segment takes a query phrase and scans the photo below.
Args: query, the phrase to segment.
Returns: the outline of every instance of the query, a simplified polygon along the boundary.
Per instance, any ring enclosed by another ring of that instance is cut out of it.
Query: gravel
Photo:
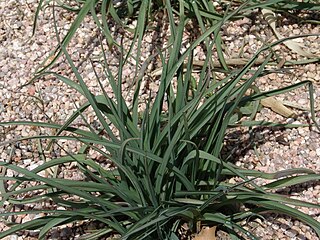
[[[37,1],[33,0],[0,1],[0,122],[16,120],[51,121],[62,123],[76,107],[73,102],[78,106],[86,100],[74,90],[69,88],[52,76],[45,76],[24,88],[19,87],[32,79],[32,75],[41,62],[50,52],[56,44],[52,22],[52,15],[49,11],[41,12],[35,36],[30,40]],[[229,133],[226,141],[237,139],[229,142],[229,147],[238,149],[234,155],[234,161],[239,166],[269,172],[292,168],[309,168],[320,173],[320,139],[316,129],[305,128],[294,129],[265,130],[254,133],[255,144],[254,149],[249,140],[249,134],[243,130]],[[271,42],[276,40],[271,30],[262,18],[257,17],[255,24],[247,18],[233,22],[223,28],[223,37],[230,57],[249,57],[266,42]],[[84,21],[68,49],[91,91],[98,93],[100,89],[87,57],[99,58],[99,49],[95,26],[90,18],[86,17]],[[260,223],[251,222],[246,227],[263,239],[319,239],[310,227],[285,216],[272,214]],[[296,66],[287,74],[275,73],[259,78],[256,84],[261,90],[274,89],[309,79],[314,83],[316,106],[319,106],[320,86],[320,73],[319,62]],[[30,170],[44,163],[38,153],[36,144],[30,141],[22,141],[21,143],[0,148],[0,161],[11,161]],[[283,193],[290,194],[294,198],[320,204],[320,187],[319,182],[297,185],[289,189],[283,189]],[[300,24],[284,17],[278,30],[284,37],[299,34],[320,33],[320,27],[308,23]],[[21,126],[1,128],[1,141],[8,141],[21,136],[37,135],[47,130]],[[278,96],[278,99],[297,104],[307,108],[309,100],[306,88],[299,88],[289,93]],[[144,63],[148,56],[155,52],[155,45],[164,44],[158,39],[166,39],[166,32],[148,36],[142,50],[141,63]],[[58,18],[58,27],[64,36],[75,16],[60,9],[56,9]],[[131,88],[135,65],[124,68],[124,90],[129,101],[132,94]],[[264,107],[256,118],[262,120],[283,122],[290,121]],[[320,37],[309,37],[299,40],[315,54],[320,55]],[[69,226],[52,234],[52,239],[68,239],[68,236],[81,234]],[[276,46],[275,51],[282,58],[295,60],[301,57],[282,46]],[[147,98],[149,88],[155,94],[159,83],[157,79],[146,77],[145,90],[141,94]],[[74,79],[69,68],[61,57],[53,69]],[[310,114],[295,108],[298,117],[295,121],[306,124],[310,119]],[[74,172],[71,167],[62,170],[62,176],[73,179],[81,179],[82,175]],[[320,221],[320,209],[298,208],[304,212],[312,215],[316,220]],[[57,148],[45,153],[47,159],[62,155],[64,152]],[[63,146],[71,152],[76,152],[79,147],[76,143],[65,141]],[[22,223],[39,216],[24,215],[13,220],[17,223]],[[108,56],[115,65],[119,54],[113,49]],[[106,80],[101,80],[106,92],[112,96],[112,91]],[[87,112],[86,117],[90,123],[95,124],[96,120],[92,112]],[[147,73],[160,66],[156,61],[148,65]],[[197,49],[195,60],[203,60],[201,49]],[[118,29],[113,28],[117,42],[121,41],[121,34],[117,34]],[[26,239],[24,235],[15,235],[6,239]],[[125,36],[124,43],[127,47],[130,42],[130,36]],[[8,228],[0,222],[0,232]],[[99,76],[102,72],[98,65],[94,63]],[[41,205],[29,207],[41,209]],[[7,171],[7,175],[13,175],[13,172]],[[111,70],[116,71],[116,65]],[[33,239],[31,234],[27,239]],[[92,153],[94,158],[99,158]]]

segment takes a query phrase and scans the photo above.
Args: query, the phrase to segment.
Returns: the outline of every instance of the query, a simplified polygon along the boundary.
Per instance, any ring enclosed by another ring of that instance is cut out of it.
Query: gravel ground
[[[19,87],[28,82],[39,64],[56,44],[52,22],[52,14],[47,10],[41,13],[35,37],[30,40],[35,9],[38,1],[32,0],[0,1],[0,121],[22,120],[63,122],[78,105],[86,100],[73,90],[68,88],[52,76],[46,76],[26,87]],[[254,133],[254,146],[251,144],[249,134],[241,129],[235,132],[230,132],[226,140],[226,149],[236,147],[234,158],[237,165],[252,169],[270,172],[286,169],[300,167],[309,168],[320,173],[320,141],[319,134],[314,129],[304,128],[297,129],[264,130]],[[271,29],[267,26],[266,22],[257,17],[255,23],[248,19],[244,19],[231,23],[224,28],[224,38],[230,57],[250,57],[264,42],[275,40]],[[99,87],[87,57],[99,58],[97,34],[93,22],[87,17],[71,43],[68,50],[91,90],[96,93],[100,91]],[[312,230],[300,222],[284,216],[271,214],[262,222],[251,222],[247,227],[252,230],[262,239],[318,239]],[[310,64],[295,66],[288,74],[276,73],[260,78],[256,84],[262,90],[268,90],[273,89],[308,79],[314,81],[316,106],[319,106],[320,88],[320,73],[319,62]],[[40,165],[43,161],[37,150],[36,144],[26,141],[12,146],[0,147],[0,161],[11,161],[30,170]],[[294,198],[316,203],[320,203],[320,188],[319,181],[282,190],[284,194],[289,194]],[[290,19],[283,18],[278,30],[284,37],[299,34],[320,33],[319,26],[308,24],[299,24]],[[303,123],[307,123],[310,117],[307,113],[300,109],[293,108],[297,115],[298,119],[287,119],[264,107],[256,118],[272,121]],[[1,141],[7,141],[22,136],[36,135],[46,130],[26,127],[1,128]],[[308,93],[306,88],[301,88],[287,94],[277,98],[302,108],[308,107]],[[165,39],[165,32],[154,35],[149,35],[144,44],[142,51],[142,64],[155,50],[155,46],[166,45],[158,39]],[[58,25],[62,35],[66,33],[75,16],[58,9]],[[320,55],[320,37],[310,37],[300,41],[304,43],[313,54]],[[68,226],[63,230],[51,235],[51,239],[69,239],[81,233]],[[124,88],[130,101],[130,88],[134,70],[134,65],[124,68]],[[302,58],[282,46],[274,48],[281,58],[296,60]],[[141,94],[147,96],[149,88],[156,92],[158,82],[156,78],[146,77],[147,83]],[[54,69],[62,74],[70,74],[70,70],[61,57]],[[69,178],[82,178],[79,174],[71,169],[64,169],[60,175]],[[308,209],[302,208],[301,210],[312,215],[320,222],[320,211],[316,209]],[[64,154],[61,150],[57,148],[50,152],[45,152],[47,159]],[[65,148],[72,152],[76,152],[79,146],[71,142],[64,142]],[[25,215],[13,220],[18,223],[22,223],[39,216]],[[36,239],[32,234],[27,236],[14,235],[6,239]],[[108,58],[116,60],[119,55],[116,51],[110,51]],[[151,71],[158,67],[157,61],[150,63],[147,71]],[[89,111],[86,115],[90,123],[95,124],[95,118]],[[109,95],[113,94],[106,80],[102,82]],[[201,48],[199,49],[194,60],[202,60]],[[125,36],[124,44],[130,44],[130,37]],[[5,225],[0,222],[0,231],[6,229]],[[24,206],[24,209],[38,207],[42,206]],[[94,63],[99,75],[101,68]],[[116,40],[120,42],[120,35],[116,35]],[[165,29],[159,20],[160,28]],[[86,229],[92,228],[88,225]],[[111,67],[115,70],[116,66]]]

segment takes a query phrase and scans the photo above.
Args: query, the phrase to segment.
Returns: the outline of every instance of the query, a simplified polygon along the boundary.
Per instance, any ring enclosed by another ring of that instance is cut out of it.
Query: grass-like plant
[[[37,78],[50,74],[85,96],[87,101],[75,111],[63,125],[40,122],[11,122],[1,123],[2,126],[15,125],[27,125],[56,129],[58,134],[51,136],[33,136],[25,139],[48,139],[57,145],[60,138],[82,143],[82,147],[77,154],[70,154],[47,162],[31,171],[6,162],[1,162],[0,166],[5,169],[11,169],[17,173],[15,177],[0,176],[1,181],[16,181],[13,185],[1,189],[1,205],[23,204],[50,201],[56,206],[62,206],[65,210],[34,210],[0,213],[1,217],[44,212],[45,216],[20,224],[14,225],[8,230],[0,233],[0,238],[24,230],[40,230],[38,239],[43,239],[52,228],[70,223],[80,223],[85,220],[102,222],[105,226],[81,238],[96,239],[100,237],[117,233],[124,239],[179,239],[178,229],[186,222],[195,233],[200,225],[217,226],[229,233],[232,238],[246,237],[256,239],[254,235],[243,228],[243,220],[261,217],[267,212],[283,213],[305,222],[320,236],[320,223],[292,206],[319,208],[318,205],[297,200],[275,193],[274,190],[312,180],[320,180],[320,175],[308,169],[292,169],[271,173],[264,173],[240,168],[220,157],[227,128],[235,124],[251,126],[277,126],[273,123],[250,121],[242,122],[237,118],[239,109],[264,98],[289,91],[304,85],[309,86],[312,115],[314,120],[312,83],[307,81],[272,91],[246,95],[256,79],[265,74],[265,67],[271,60],[273,56],[270,49],[285,40],[278,41],[262,48],[240,69],[230,70],[221,56],[220,63],[228,70],[227,76],[218,82],[214,80],[211,66],[212,51],[206,51],[206,59],[196,82],[193,76],[193,50],[203,42],[210,50],[214,45],[222,55],[221,40],[215,38],[226,21],[245,13],[254,1],[242,5],[212,20],[210,16],[217,15],[196,7],[205,6],[205,1],[178,1],[173,8],[168,1],[160,2],[167,13],[171,33],[176,33],[170,37],[167,49],[159,52],[163,67],[158,91],[155,99],[147,99],[145,111],[141,113],[138,109],[138,103],[142,101],[139,95],[142,78],[138,78],[132,102],[127,103],[122,94],[122,70],[127,58],[133,54],[132,48],[127,53],[122,49],[123,56],[119,59],[118,72],[112,72],[109,67],[105,48],[101,45],[104,56],[103,64],[106,76],[116,97],[111,99],[104,91],[101,81],[97,76],[103,95],[94,95],[88,88],[66,49],[72,34],[60,41],[57,33],[57,38],[60,43],[54,56],[63,54],[72,69],[77,81],[53,72],[46,72],[46,67],[39,71]],[[76,164],[85,177],[84,181],[61,179],[56,176],[43,177],[40,172],[72,162]],[[135,36],[141,47],[146,22],[151,5],[149,1],[128,1],[127,8],[129,16],[139,6],[138,25]],[[181,52],[183,32],[192,11],[201,26],[202,33],[185,52]],[[116,169],[104,169],[87,154],[90,148],[112,162]],[[84,16],[90,11],[93,16],[95,4],[85,1],[73,26],[75,32]],[[84,112],[91,106],[102,128],[97,131],[85,120]],[[79,129],[71,125],[80,117],[87,125],[87,130]],[[253,68],[255,61],[263,53],[267,56],[258,68]],[[258,185],[254,182],[258,178],[274,180],[270,184]],[[102,1],[101,5],[108,8],[111,14],[114,9],[110,1]],[[236,184],[228,182],[233,176],[243,180]],[[31,197],[21,199],[16,197],[26,193]],[[35,182],[32,186],[24,183]],[[282,1],[269,1],[274,4]],[[136,56],[139,60],[139,51]]]

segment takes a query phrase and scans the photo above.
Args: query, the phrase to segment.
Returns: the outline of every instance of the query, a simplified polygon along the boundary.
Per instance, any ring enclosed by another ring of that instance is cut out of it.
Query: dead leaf
[[[215,234],[216,230],[216,226],[212,227],[203,227],[199,234],[197,234],[194,238],[194,240],[216,240]]]
[[[52,54],[48,56],[45,60],[43,64],[43,66],[47,66],[53,62],[56,57],[56,56],[54,53],[52,56]]]
[[[283,42],[289,49],[293,51],[302,56],[309,57],[307,58],[312,58],[317,57],[316,55],[304,50],[303,48],[305,47],[303,44],[296,42],[293,40],[288,40]],[[278,40],[283,39],[285,38],[277,31],[276,26],[276,22],[277,20],[274,12],[270,10],[266,9],[262,9],[262,13],[264,18],[272,29]]]
[[[261,104],[265,107],[267,107],[271,109],[273,111],[285,117],[289,118],[295,116],[296,114],[291,110],[285,106],[280,101],[273,97],[269,97],[261,100]]]
[[[233,58],[229,59],[225,59],[227,65],[230,66],[243,66],[248,63],[249,60],[245,58]],[[194,60],[193,63],[193,64],[195,68],[194,70],[198,69],[202,69],[205,63],[205,61]],[[159,76],[162,74],[162,67],[160,67],[152,72],[151,75],[152,77]],[[255,60],[254,65],[259,65],[265,61],[265,59],[259,58]],[[221,66],[221,64],[217,61],[213,61],[212,66],[215,67],[220,68]],[[186,72],[186,68],[184,65],[184,69]]]

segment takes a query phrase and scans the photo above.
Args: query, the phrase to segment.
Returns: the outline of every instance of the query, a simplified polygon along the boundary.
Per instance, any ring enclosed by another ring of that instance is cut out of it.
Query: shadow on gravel
[[[286,127],[281,126],[277,127],[262,127],[258,126],[246,131],[247,127],[237,128],[234,130],[227,133],[225,139],[224,146],[221,152],[221,158],[226,161],[231,161],[229,162],[235,163],[245,156],[251,151],[255,151],[259,147],[268,142],[278,143],[280,146],[290,146],[290,141],[288,141],[287,136]],[[303,122],[309,125],[309,131],[319,133],[315,128],[311,128],[312,122],[307,112],[303,112],[296,117],[301,122]]]
[[[253,129],[248,131],[240,130],[235,130],[227,134],[225,139],[225,143],[223,148],[221,154],[222,159],[235,163],[248,154],[249,151],[253,150],[269,141],[274,141],[284,146],[288,146],[291,144],[287,140],[285,136],[285,127],[256,127]]]

